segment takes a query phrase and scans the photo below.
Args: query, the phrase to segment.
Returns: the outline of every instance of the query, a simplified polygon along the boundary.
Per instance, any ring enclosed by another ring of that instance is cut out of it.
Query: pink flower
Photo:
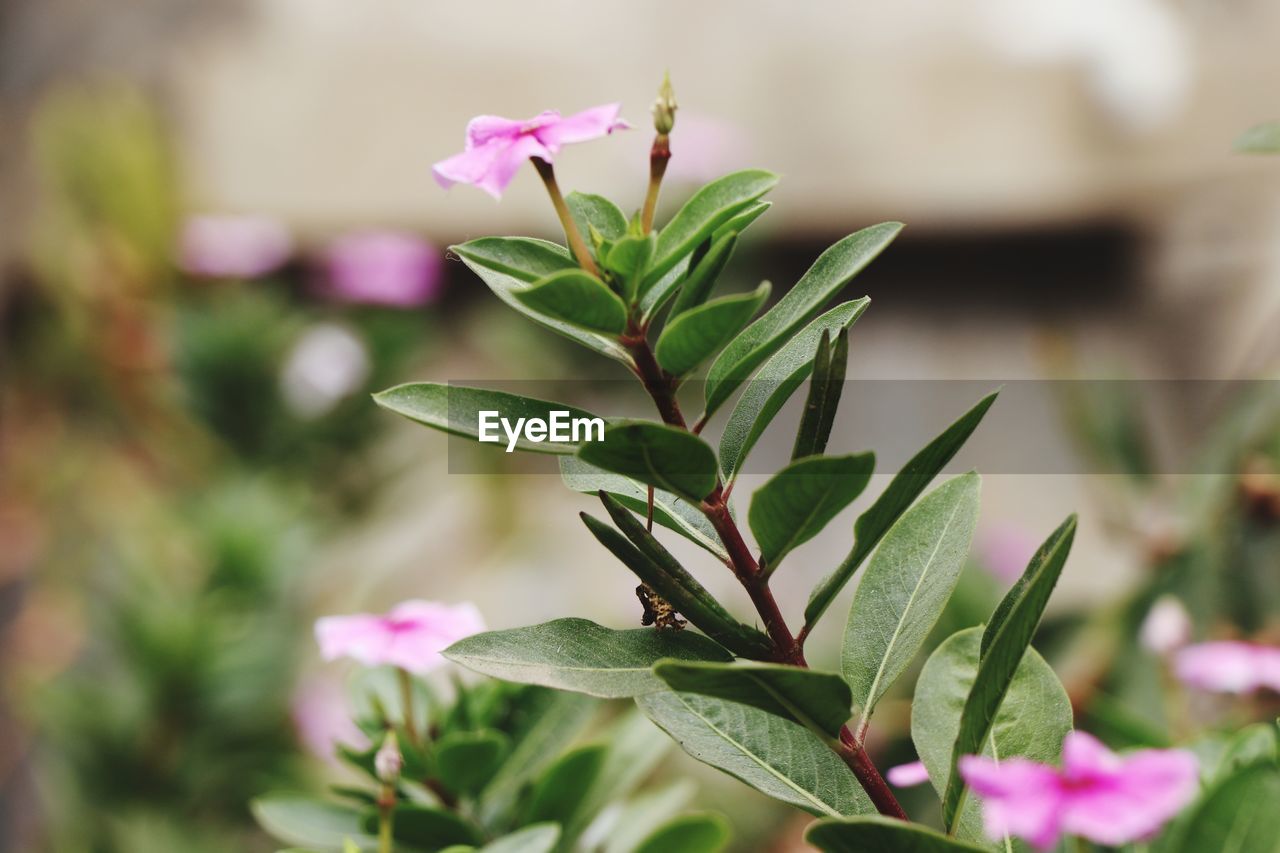
[[[1098,843],[1114,846],[1149,837],[1195,797],[1199,783],[1196,757],[1185,750],[1142,750],[1121,757],[1113,753],[1091,735],[1071,731],[1064,740],[1062,769],[1016,757],[1000,762],[977,756],[960,757],[959,770],[966,783],[983,799],[985,830],[994,841],[1007,834],[1025,839],[1039,849],[1053,847],[1061,834],[1077,835]]]
[[[254,278],[274,271],[287,261],[293,249],[293,240],[284,225],[275,219],[263,216],[200,215],[191,217],[185,223],[180,240],[178,263],[181,269],[191,275],[218,278]]]
[[[551,163],[563,145],[586,141],[607,135],[618,129],[628,129],[629,125],[617,117],[621,104],[609,104],[589,109],[563,119],[557,111],[546,111],[529,120],[519,121],[493,116],[477,116],[467,125],[465,151],[433,165],[433,173],[438,183],[446,189],[457,183],[473,184],[498,199],[525,160],[534,156]]]
[[[896,787],[910,787],[929,782],[929,774],[923,762],[917,761],[895,766],[889,769],[886,774],[888,781]]]
[[[348,656],[367,666],[392,665],[420,675],[446,662],[440,652],[458,640],[484,630],[485,626],[478,610],[470,603],[452,605],[411,599],[398,605],[385,615],[361,614],[325,617],[317,621],[315,631],[322,656],[326,661]]]
[[[1280,648],[1238,641],[1219,641],[1199,644],[1180,649],[1175,658],[1174,666],[1177,677],[1187,685],[1209,691],[1246,694],[1265,688],[1280,692]]]
[[[1151,607],[1140,628],[1139,639],[1142,646],[1156,655],[1168,655],[1185,645],[1191,639],[1192,627],[1191,619],[1185,608],[1177,598],[1166,594],[1158,598]]]
[[[979,534],[976,549],[979,564],[1000,582],[1011,583],[1020,578],[1040,544],[1023,527],[1007,524],[1001,524],[984,530]]]
[[[393,231],[351,232],[334,240],[325,248],[322,258],[325,291],[334,297],[348,302],[403,308],[413,308],[430,302],[438,295],[442,278],[442,256],[438,249],[426,241],[410,234]]]

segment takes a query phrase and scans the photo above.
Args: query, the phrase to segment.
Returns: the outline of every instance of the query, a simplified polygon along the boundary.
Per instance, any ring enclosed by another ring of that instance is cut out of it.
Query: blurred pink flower
[[[254,278],[276,270],[287,261],[293,249],[292,237],[282,223],[269,217],[252,215],[199,215],[188,218],[181,233],[178,262],[181,269],[191,275],[218,278]]]
[[[314,755],[331,763],[337,763],[336,746],[343,744],[359,749],[368,748],[368,739],[353,721],[344,691],[332,681],[321,677],[312,677],[300,682],[291,699],[291,714],[299,739],[304,747]]]
[[[1054,846],[1062,834],[1077,835],[1101,844],[1114,846],[1149,837],[1197,795],[1198,773],[1196,757],[1186,750],[1143,750],[1119,757],[1092,736],[1082,732],[1070,732],[1063,743],[1063,769],[1016,757],[999,762],[978,755],[959,758],[959,770],[966,783],[984,800],[984,825],[991,840],[999,840],[1006,834],[1022,838],[1041,850]]]
[[[682,110],[670,142],[672,154],[666,174],[666,181],[699,185],[738,169],[747,167],[752,159],[751,136],[743,126],[718,117]]]
[[[592,108],[565,118],[556,111],[545,111],[531,119],[520,121],[494,116],[477,116],[467,126],[464,152],[434,164],[433,173],[438,183],[446,189],[457,183],[473,184],[499,199],[523,162],[534,156],[551,163],[563,145],[591,140],[631,126],[617,117],[621,105],[615,103]]]
[[[923,762],[915,761],[889,768],[886,774],[888,781],[896,787],[910,787],[929,782],[929,774]]]
[[[1179,679],[1187,685],[1209,691],[1246,694],[1265,688],[1280,692],[1280,648],[1238,641],[1216,641],[1189,646],[1177,652],[1174,663],[1175,671]]]
[[[474,605],[467,603],[453,605],[417,600],[400,603],[385,615],[361,614],[325,617],[316,621],[315,632],[322,656],[326,661],[348,656],[367,666],[391,665],[420,675],[446,662],[440,652],[456,641],[486,629],[481,616]]]
[[[427,241],[407,233],[392,231],[365,231],[346,234],[332,241],[323,251],[324,288],[329,295],[347,302],[402,308],[417,307],[433,301],[438,295],[442,279],[442,256],[438,249]]]
[[[1164,656],[1172,653],[1188,643],[1191,638],[1192,626],[1190,617],[1182,603],[1176,598],[1170,595],[1162,595],[1151,607],[1140,628],[1139,639],[1142,646],[1154,654]]]
[[[979,533],[975,550],[979,564],[998,580],[1010,584],[1020,578],[1040,544],[1022,527],[1010,524],[999,524],[986,528]]]

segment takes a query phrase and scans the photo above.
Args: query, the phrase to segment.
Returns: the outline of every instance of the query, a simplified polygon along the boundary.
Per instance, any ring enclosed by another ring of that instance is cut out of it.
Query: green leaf
[[[635,848],[651,833],[654,827],[660,825],[679,810],[692,798],[695,788],[689,780],[682,780],[662,788],[645,791],[623,804],[618,819],[610,829],[602,853],[634,853]]]
[[[508,731],[512,741],[512,747],[505,762],[485,787],[479,797],[479,817],[482,823],[490,824],[509,809],[526,783],[535,776],[571,742],[575,739],[596,708],[597,702],[588,696],[535,686],[521,687],[513,699],[511,718],[515,723]]]
[[[853,775],[836,754],[812,732],[798,724],[750,706],[693,694],[665,692],[645,695],[636,699],[640,710],[664,730],[692,757],[719,769],[767,795],[816,815],[833,816],[873,813],[875,809]]]
[[[656,660],[671,657],[688,660],[729,660],[729,655],[714,642],[689,631],[662,631],[651,629],[611,630],[584,619],[565,618],[534,626],[482,633],[462,639],[445,650],[444,655],[452,661],[489,676],[515,682],[541,685],[606,698],[624,698],[665,688],[650,670]]]
[[[560,833],[560,827],[553,823],[543,823],[528,826],[493,841],[481,848],[477,853],[549,853],[556,848]]]
[[[996,398],[995,392],[982,400],[908,461],[873,505],[855,521],[855,542],[850,554],[833,572],[815,587],[805,611],[806,626],[813,626],[891,526],[954,456],[971,434]]]
[[[1234,148],[1237,152],[1271,154],[1280,153],[1280,121],[1253,126],[1235,140]]]
[[[640,280],[646,270],[656,244],[656,237],[651,233],[644,236],[630,236],[623,238],[612,244],[603,262],[604,266],[619,277],[624,283],[623,292],[627,302],[632,302],[638,291]]]
[[[748,516],[750,527],[761,549],[761,570],[771,574],[791,550],[814,537],[864,490],[874,469],[874,454],[865,453],[838,457],[813,457],[793,462],[773,477],[753,495]]]
[[[496,436],[495,447],[508,448],[509,437],[497,418],[506,418],[514,430],[520,419],[540,419],[552,423],[554,413],[566,413],[554,416],[556,423],[563,422],[565,433],[572,437],[574,420],[596,418],[589,412],[564,404],[525,397],[500,391],[428,382],[418,382],[399,385],[373,395],[374,401],[380,406],[426,426],[452,434],[480,440],[481,430],[481,412],[498,412],[498,416],[486,417],[486,432],[489,439]],[[518,429],[519,436],[514,449],[553,454],[572,454],[580,445],[571,441],[531,441],[522,429]],[[595,430],[588,426],[578,434],[582,438],[595,434]]]
[[[565,198],[571,217],[584,237],[594,228],[605,240],[616,241],[625,236],[627,228],[627,221],[623,212],[610,200],[600,195],[582,193],[574,191],[569,193]]]
[[[1275,808],[1280,799],[1280,770],[1273,764],[1263,763],[1248,766],[1215,784],[1192,810],[1181,834],[1169,848],[1174,853],[1205,853],[1209,851],[1230,851],[1234,853],[1276,853],[1280,830],[1280,809]]]
[[[530,288],[514,291],[514,298],[537,313],[589,331],[617,335],[625,329],[627,310],[623,300],[599,279],[582,270],[572,269],[556,272],[538,281]]]
[[[377,840],[364,832],[362,812],[354,808],[338,805],[301,794],[267,794],[252,801],[251,810],[258,824],[274,838],[287,844],[321,848],[340,849],[347,837],[362,845]]]
[[[510,739],[500,731],[453,731],[442,736],[434,747],[435,768],[440,782],[450,791],[461,794],[471,794],[482,788],[494,774],[510,750]]]
[[[747,380],[759,365],[780,348],[793,334],[820,313],[823,306],[890,243],[902,228],[901,223],[885,223],[863,229],[841,240],[826,250],[788,293],[769,311],[744,331],[717,359],[710,368],[705,388],[706,410],[708,415],[718,409],[741,383]]]
[[[891,528],[873,556],[854,597],[845,634],[842,656],[842,671],[853,690],[853,700],[860,714],[857,732],[863,733],[877,702],[914,659],[943,612],[964,567],[978,517],[981,479],[973,472],[945,482],[910,509]]]
[[[816,350],[809,390],[802,418],[793,447],[792,460],[824,454],[843,389],[847,365],[849,336],[847,328],[838,333],[835,344],[829,346],[829,334],[825,329]]]
[[[887,853],[977,853],[985,848],[955,840],[922,826],[896,819],[875,815],[842,820],[824,820],[813,823],[805,833],[805,840],[824,853],[871,853],[878,850]]]
[[[953,753],[968,696],[972,691],[978,667],[981,628],[970,628],[952,635],[931,654],[918,679],[912,708],[911,729],[913,743],[940,797],[946,792],[954,769]],[[1016,756],[1051,764],[1059,761],[1063,739],[1073,726],[1070,700],[1054,672],[1033,648],[1019,662],[981,748],[973,747],[959,754],[982,754],[1002,760]],[[986,841],[982,828],[980,802],[971,798],[959,813],[960,836],[976,841]]]
[[[990,734],[1002,701],[1012,682],[1020,661],[1027,650],[1051,592],[1063,568],[1075,533],[1076,519],[1073,514],[1053,533],[1032,559],[1022,579],[1009,592],[997,608],[981,639],[980,647],[981,661],[973,687],[966,701],[952,758],[952,768],[960,756],[978,753]],[[943,800],[945,826],[953,826],[961,801],[964,787],[959,775],[953,772]]]
[[[760,217],[772,206],[772,202],[764,201],[756,201],[728,220],[711,234],[711,242],[714,243],[730,233],[741,234],[746,228]]]
[[[679,293],[669,315],[673,320],[688,311],[704,303],[713,289],[720,274],[731,258],[738,239],[737,232],[730,232],[712,242],[705,254],[697,261],[689,275],[681,285]]]
[[[558,271],[578,268],[566,249],[551,242],[529,238],[486,237],[449,247],[504,303],[535,322],[596,352],[629,365],[634,364],[631,356],[615,338],[587,331],[532,309],[517,298],[516,294],[526,290],[528,285]]]
[[[752,206],[755,201],[774,187],[778,180],[776,175],[762,170],[745,170],[727,175],[704,186],[689,199],[659,234],[656,250],[642,290],[652,286],[679,261],[690,254],[717,229]]]
[[[528,822],[550,821],[564,825],[571,821],[597,779],[604,762],[606,746],[597,744],[579,747],[561,757],[535,782],[531,793],[527,816]]]
[[[683,815],[667,822],[658,828],[635,849],[635,853],[670,853],[675,850],[681,853],[718,853],[727,846],[730,836],[729,824],[721,815],[708,813]]]
[[[739,473],[749,452],[794,391],[801,386],[812,369],[817,345],[823,334],[849,327],[859,318],[870,301],[864,298],[839,305],[815,319],[766,362],[757,375],[747,386],[730,415],[719,444],[720,464],[726,479],[731,480]]]
[[[795,721],[818,733],[835,738],[850,717],[851,697],[849,687],[838,675],[792,666],[741,661],[732,663],[665,661],[655,664],[654,673],[676,692],[703,695],[750,706]]]
[[[1219,779],[1235,773],[1242,768],[1256,763],[1265,762],[1276,764],[1280,757],[1280,746],[1277,742],[1277,725],[1273,723],[1258,723],[1246,727],[1235,733],[1225,747],[1223,754],[1214,771],[1214,778]]]
[[[652,422],[618,420],[608,425],[604,431],[603,440],[584,443],[578,453],[579,458],[588,463],[669,492],[697,504],[716,487],[717,471],[714,451],[698,437],[682,429]]]
[[[742,656],[756,657],[767,656],[772,650],[771,641],[757,630],[737,622],[709,592],[622,506],[602,491],[601,500],[621,533],[583,512],[580,516],[594,536],[640,579],[674,607],[676,611],[718,643]]]
[[[394,810],[392,825],[393,837],[398,841],[419,848],[436,850],[453,845],[477,845],[483,843],[483,834],[480,829],[453,812],[440,808],[411,803],[399,803]],[[364,826],[367,833],[372,835],[378,832],[379,819],[377,813],[369,813],[364,816]]]
[[[690,372],[731,340],[746,324],[768,297],[771,286],[765,281],[755,291],[722,297],[690,309],[678,316],[665,327],[656,344],[655,355],[660,367],[676,376],[682,376]]]
[[[669,739],[638,711],[631,708],[601,736],[606,751],[596,782],[571,819],[565,822],[559,846],[563,850],[570,850],[580,835],[605,808],[624,799],[643,781],[666,756],[670,743]]]
[[[595,494],[602,490],[607,492],[629,509],[642,515],[647,515],[648,504],[646,487],[629,478],[600,469],[572,456],[562,456],[559,461],[562,479],[567,486],[577,492]],[[713,554],[722,561],[728,561],[727,553],[714,530],[698,507],[664,490],[654,489],[654,522],[678,533]]]
[[[681,284],[685,280],[691,264],[692,256],[685,256],[655,283],[649,287],[640,296],[640,301],[642,325],[648,326],[670,298],[675,295]]]
[[[1031,637],[1064,565],[1076,531],[1076,517],[1072,515],[1044,542],[1033,556],[1024,572],[997,605],[988,623],[982,639],[981,653],[985,657],[989,648],[1011,617],[1018,613],[1022,625],[1013,627],[1027,638],[1024,644],[1029,644]]]

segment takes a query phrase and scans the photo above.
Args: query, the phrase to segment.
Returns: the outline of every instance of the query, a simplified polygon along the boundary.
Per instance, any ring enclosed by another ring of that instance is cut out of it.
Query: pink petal
[[[178,249],[178,265],[190,275],[220,278],[254,278],[271,272],[285,263],[293,249],[293,239],[283,224],[269,217],[250,215],[201,215],[190,217],[184,224]]]
[[[1264,657],[1257,654],[1255,645],[1233,641],[1221,641],[1198,644],[1181,649],[1176,655],[1174,665],[1178,678],[1188,685],[1210,691],[1236,693],[1251,693],[1261,685],[1266,667]]]
[[[554,155],[532,135],[523,135],[515,138],[495,137],[482,145],[468,150],[438,163],[433,166],[433,173],[438,183],[446,189],[456,183],[468,183],[476,186],[498,199],[525,160],[536,155],[550,162]]]
[[[1139,636],[1141,645],[1149,651],[1161,656],[1170,654],[1188,643],[1192,633],[1192,625],[1190,617],[1185,608],[1177,598],[1167,594],[1156,600],[1141,625]]]
[[[1063,830],[1111,847],[1150,837],[1195,797],[1199,787],[1197,762],[1193,754],[1180,750],[1145,750],[1122,758],[1114,769],[1081,785],[1068,785],[1063,820]]]
[[[497,116],[482,115],[472,118],[466,128],[466,150],[481,146],[494,139],[504,139],[512,142],[522,131],[525,122],[505,118]]]
[[[959,771],[966,782],[983,801],[984,826],[989,837],[996,842],[1007,834],[1022,838],[1041,849],[1052,847],[1060,836],[1063,793],[1054,769],[1025,759],[1015,758],[1000,762],[977,756],[964,756],[959,759]]]
[[[324,289],[333,297],[347,302],[409,308],[425,304],[435,298],[442,282],[442,257],[438,249],[414,235],[392,231],[369,231],[348,233],[332,241],[323,253]]]
[[[1257,647],[1255,651],[1257,666],[1257,679],[1260,684],[1276,692],[1280,692],[1280,648],[1268,647]]]
[[[392,665],[417,673],[424,673],[444,663],[441,651],[458,640],[484,630],[483,620],[478,610],[469,603],[453,605],[414,600],[399,604],[384,616],[361,615],[323,618],[316,623],[316,634],[325,660],[348,656],[368,666]]]
[[[1083,779],[1098,774],[1115,773],[1121,765],[1121,759],[1108,749],[1103,743],[1093,736],[1083,731],[1071,731],[1066,736],[1063,743],[1063,775],[1069,780],[1078,778]]]
[[[628,123],[618,118],[621,104],[615,103],[595,107],[547,124],[532,132],[552,153],[557,153],[562,145],[587,141],[605,136],[618,129],[626,129],[630,127]]]
[[[886,775],[889,782],[898,787],[909,787],[919,785],[929,781],[929,775],[927,769],[922,761],[915,761],[889,768]]]
[[[366,665],[374,666],[384,664],[390,642],[390,635],[386,630],[382,617],[369,614],[357,614],[348,616],[334,616],[321,618],[316,622],[315,632],[323,660],[333,660],[343,657],[350,657]]]

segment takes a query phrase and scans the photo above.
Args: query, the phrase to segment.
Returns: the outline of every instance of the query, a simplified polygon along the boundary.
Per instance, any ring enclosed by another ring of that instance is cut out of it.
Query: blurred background
[[[329,761],[333,739],[347,735],[343,666],[320,666],[310,629],[319,614],[383,609],[406,597],[476,602],[493,628],[580,614],[619,628],[640,618],[630,581],[573,517],[591,502],[495,450],[452,474],[445,440],[375,409],[367,394],[400,381],[598,379],[568,402],[605,410],[623,373],[511,314],[443,248],[482,234],[558,234],[543,188],[526,169],[499,203],[467,187],[440,191],[429,166],[460,149],[465,121],[479,112],[517,117],[619,101],[636,131],[566,151],[557,165],[561,184],[639,207],[647,178],[648,106],[666,69],[681,102],[663,205],[668,214],[702,182],[747,165],[782,173],[771,213],[749,233],[728,274],[734,288],[770,279],[781,294],[830,240],[882,219],[906,221],[904,236],[850,288],[874,301],[852,336],[851,379],[1273,379],[1280,344],[1280,159],[1233,154],[1232,141],[1249,126],[1280,117],[1280,6],[1263,0],[975,0],[969,3],[735,2],[615,4],[305,0],[118,0],[6,0],[0,18],[0,850],[269,850],[245,803],[270,787],[316,787],[339,773]],[[1108,458],[1107,475],[988,475],[978,547],[949,627],[978,622],[1032,550],[1068,511],[1080,511],[1083,528],[1044,640],[1080,711],[1119,739],[1145,730],[1143,653],[1125,648],[1154,597],[1170,590],[1188,600],[1203,636],[1274,632],[1280,576],[1280,439],[1268,412],[1248,400],[1224,400],[1205,448],[1216,476],[1161,476],[1148,439],[1163,429],[1121,398],[1064,400],[1061,422],[1085,454]],[[795,849],[803,821],[681,758],[661,772],[697,774],[702,804],[728,812],[743,849]],[[844,555],[858,504],[777,578],[785,611],[798,614],[809,588]],[[905,716],[881,713],[882,759],[911,759]],[[843,620],[831,617],[814,636],[811,659],[833,667]],[[738,604],[731,577],[673,541],[710,587]],[[764,443],[790,447],[786,414]],[[837,425],[832,450],[864,449]]]

